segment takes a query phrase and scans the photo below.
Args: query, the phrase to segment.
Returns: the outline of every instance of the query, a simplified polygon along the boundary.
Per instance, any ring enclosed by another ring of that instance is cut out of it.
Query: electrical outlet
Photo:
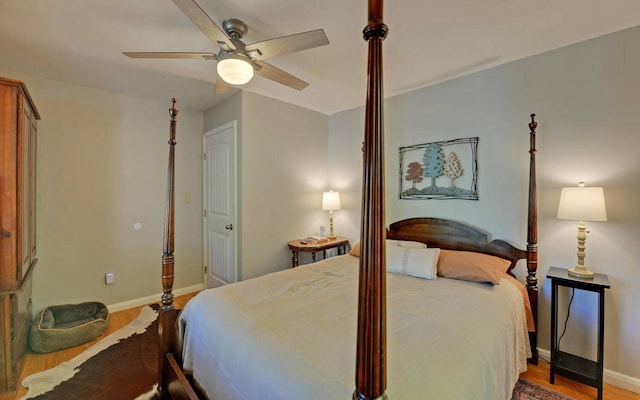
[[[113,272],[109,272],[105,274],[105,284],[108,285],[113,284],[115,281],[115,275]]]

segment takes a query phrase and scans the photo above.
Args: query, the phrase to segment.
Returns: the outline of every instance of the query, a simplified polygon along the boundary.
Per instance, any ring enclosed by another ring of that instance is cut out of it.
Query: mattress
[[[355,387],[355,359],[357,316],[358,257],[343,255],[292,269],[201,292],[187,304],[180,317],[180,326],[183,337],[183,367],[193,378],[197,386],[211,399],[288,400],[296,398],[317,399],[350,399]],[[504,278],[498,285],[443,278],[431,280],[387,273],[387,341],[388,377],[387,394],[394,399],[509,399],[520,373],[524,371],[530,351],[522,295],[517,287]]]

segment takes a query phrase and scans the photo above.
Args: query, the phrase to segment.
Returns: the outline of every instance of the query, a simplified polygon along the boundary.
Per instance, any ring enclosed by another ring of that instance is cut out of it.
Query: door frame
[[[233,166],[234,170],[233,177],[234,183],[233,187],[234,193],[234,207],[235,211],[233,221],[233,232],[235,244],[233,254],[235,261],[235,282],[240,281],[240,273],[238,251],[239,244],[238,225],[237,223],[238,219],[238,170],[237,133],[237,121],[234,120],[202,133],[202,152],[203,156],[202,161],[202,189],[202,199],[203,237],[203,255],[202,253],[203,261],[202,271],[204,289],[207,289],[208,269],[212,267],[208,265],[208,237],[207,216],[205,212],[207,204],[208,182],[206,153],[207,149],[207,137],[220,133],[231,128],[233,132],[234,160]]]

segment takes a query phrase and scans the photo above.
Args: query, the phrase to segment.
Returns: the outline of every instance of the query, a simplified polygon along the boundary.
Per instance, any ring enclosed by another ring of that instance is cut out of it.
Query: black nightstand
[[[593,279],[578,278],[568,275],[567,269],[550,267],[547,273],[547,278],[551,279],[552,286],[551,311],[551,338],[550,383],[554,384],[554,375],[558,374],[598,389],[598,399],[602,400],[603,376],[603,355],[604,333],[604,290],[610,288],[607,275],[596,273]],[[598,293],[599,300],[598,315],[597,361],[595,361],[581,357],[559,350],[557,340],[558,317],[557,308],[557,298],[558,286],[563,286],[571,288],[590,291]]]

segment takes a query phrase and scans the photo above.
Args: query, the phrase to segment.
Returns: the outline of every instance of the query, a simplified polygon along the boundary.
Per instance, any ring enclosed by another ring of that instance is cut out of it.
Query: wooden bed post
[[[170,350],[175,335],[174,326],[176,315],[176,311],[173,304],[174,296],[172,292],[174,277],[174,223],[175,207],[174,203],[175,193],[175,155],[176,135],[176,118],[179,112],[176,106],[176,99],[172,98],[172,106],[169,110],[170,118],[169,159],[168,165],[164,227],[164,241],[162,261],[162,279],[163,293],[161,299],[161,305],[158,328],[159,341],[158,389],[162,394],[167,390],[164,373],[166,360],[165,356]]]
[[[383,115],[383,88],[382,41],[386,38],[388,30],[382,19],[383,0],[369,0],[369,21],[363,32],[364,38],[368,43],[368,84],[366,104],[364,153],[361,243],[356,367],[356,388],[353,394],[353,400],[386,399],[386,282],[385,215]]]
[[[528,219],[527,250],[527,270],[526,285],[530,299],[531,307],[536,328],[537,326],[538,282],[537,279],[538,250],[537,241],[537,194],[536,171],[536,134],[537,122],[535,122],[535,114],[531,114],[531,121],[528,125],[530,130],[530,161]],[[538,361],[537,342],[537,331],[529,333],[532,353],[531,362],[536,365]]]

